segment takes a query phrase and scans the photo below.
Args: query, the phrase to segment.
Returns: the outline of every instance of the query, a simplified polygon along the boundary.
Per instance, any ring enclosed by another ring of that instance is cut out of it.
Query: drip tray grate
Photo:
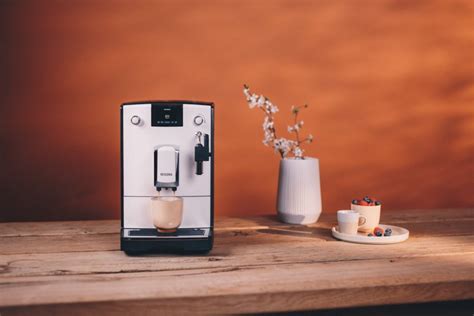
[[[178,238],[182,237],[186,238],[193,237],[207,237],[208,233],[208,229],[196,228],[180,228],[173,232],[167,233],[159,232],[155,229],[149,228],[144,228],[142,229],[126,229],[124,232],[125,237],[138,238]]]

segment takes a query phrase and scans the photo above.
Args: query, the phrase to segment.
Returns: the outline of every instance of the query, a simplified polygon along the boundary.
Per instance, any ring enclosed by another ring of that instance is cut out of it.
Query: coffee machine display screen
[[[161,126],[159,127],[168,126],[183,126],[183,104],[171,104],[152,104],[152,113],[151,118],[152,126]]]

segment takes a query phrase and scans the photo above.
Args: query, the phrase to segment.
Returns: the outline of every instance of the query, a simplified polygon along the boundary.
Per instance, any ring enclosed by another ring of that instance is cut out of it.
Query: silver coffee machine
[[[121,235],[121,249],[127,253],[162,252],[209,252],[213,244],[214,194],[214,103],[187,101],[146,101],[142,102],[123,103],[121,107]],[[178,228],[172,232],[162,232],[156,229],[153,223],[150,200],[158,196],[176,196],[182,198],[182,220]]]

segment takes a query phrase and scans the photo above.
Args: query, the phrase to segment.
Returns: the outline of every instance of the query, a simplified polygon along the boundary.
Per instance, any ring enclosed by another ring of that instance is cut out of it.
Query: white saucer
[[[332,235],[337,239],[349,242],[367,244],[390,244],[399,243],[404,241],[408,239],[409,235],[409,231],[404,228],[391,225],[383,225],[381,224],[377,226],[384,229],[388,228],[392,229],[392,236],[380,236],[382,237],[374,236],[366,236],[369,234],[367,233],[358,232],[356,235],[340,233],[337,229],[337,226],[332,228]]]

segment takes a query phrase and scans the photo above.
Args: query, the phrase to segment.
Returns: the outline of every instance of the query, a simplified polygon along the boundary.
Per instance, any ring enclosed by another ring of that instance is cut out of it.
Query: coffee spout
[[[157,191],[159,191],[163,188],[168,189],[176,190],[179,184],[179,149],[173,146],[165,145],[157,148],[154,152],[154,163],[155,167],[154,178],[154,185]]]

